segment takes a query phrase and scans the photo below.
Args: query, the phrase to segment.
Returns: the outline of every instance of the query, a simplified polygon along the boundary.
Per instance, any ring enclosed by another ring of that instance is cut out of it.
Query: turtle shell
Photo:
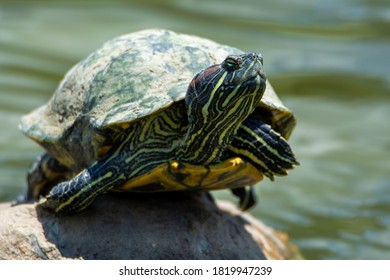
[[[183,100],[189,83],[197,72],[211,65],[221,63],[228,54],[239,54],[243,51],[227,46],[221,45],[206,39],[165,30],[145,30],[115,38],[107,42],[99,49],[77,64],[67,73],[49,102],[22,118],[20,128],[25,134],[39,143],[63,164],[71,168],[78,169],[86,166],[96,159],[96,152],[103,145],[113,141],[110,131],[124,127],[131,122],[165,108],[173,103]],[[296,122],[292,113],[282,104],[269,83],[268,84],[257,113],[275,129],[287,138]]]

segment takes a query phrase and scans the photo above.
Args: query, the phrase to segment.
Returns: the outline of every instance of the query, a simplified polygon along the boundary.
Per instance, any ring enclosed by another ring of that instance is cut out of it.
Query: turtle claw
[[[257,196],[256,194],[253,186],[247,188],[246,187],[236,188],[231,190],[234,195],[236,196],[240,199],[239,204],[239,206],[242,211],[246,211],[253,207],[257,202]]]

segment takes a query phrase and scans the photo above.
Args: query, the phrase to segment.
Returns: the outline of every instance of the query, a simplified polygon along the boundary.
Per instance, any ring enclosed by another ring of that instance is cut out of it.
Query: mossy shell
[[[86,166],[95,159],[97,150],[105,143],[110,141],[109,131],[116,127],[120,128],[126,124],[165,108],[173,103],[183,100],[188,86],[194,75],[204,68],[222,62],[227,55],[243,53],[240,50],[199,37],[175,33],[167,30],[145,30],[115,38],[105,43],[102,47],[74,66],[66,75],[47,104],[22,117],[20,128],[25,134],[39,143],[64,165],[77,169],[81,166]],[[288,137],[295,123],[294,115],[281,103],[268,81],[266,91],[259,106],[259,111],[275,130]]]

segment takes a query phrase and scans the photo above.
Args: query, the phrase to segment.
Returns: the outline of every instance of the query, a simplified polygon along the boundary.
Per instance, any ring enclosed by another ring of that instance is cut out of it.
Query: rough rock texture
[[[143,196],[131,196],[110,194],[99,197],[93,205],[82,213],[69,216],[59,216],[30,204],[14,206],[7,204],[0,204],[0,259],[168,259],[288,259],[301,257],[297,248],[287,241],[287,235],[271,229],[249,215],[242,212],[228,202],[214,202],[206,192],[195,194],[178,194]]]

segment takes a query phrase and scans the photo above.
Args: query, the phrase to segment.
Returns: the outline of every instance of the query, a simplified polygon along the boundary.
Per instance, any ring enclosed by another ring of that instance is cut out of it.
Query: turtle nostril
[[[252,52],[251,54],[250,52],[250,56],[253,60],[257,60],[261,62],[262,65],[263,63],[263,58],[261,54],[260,53]]]

